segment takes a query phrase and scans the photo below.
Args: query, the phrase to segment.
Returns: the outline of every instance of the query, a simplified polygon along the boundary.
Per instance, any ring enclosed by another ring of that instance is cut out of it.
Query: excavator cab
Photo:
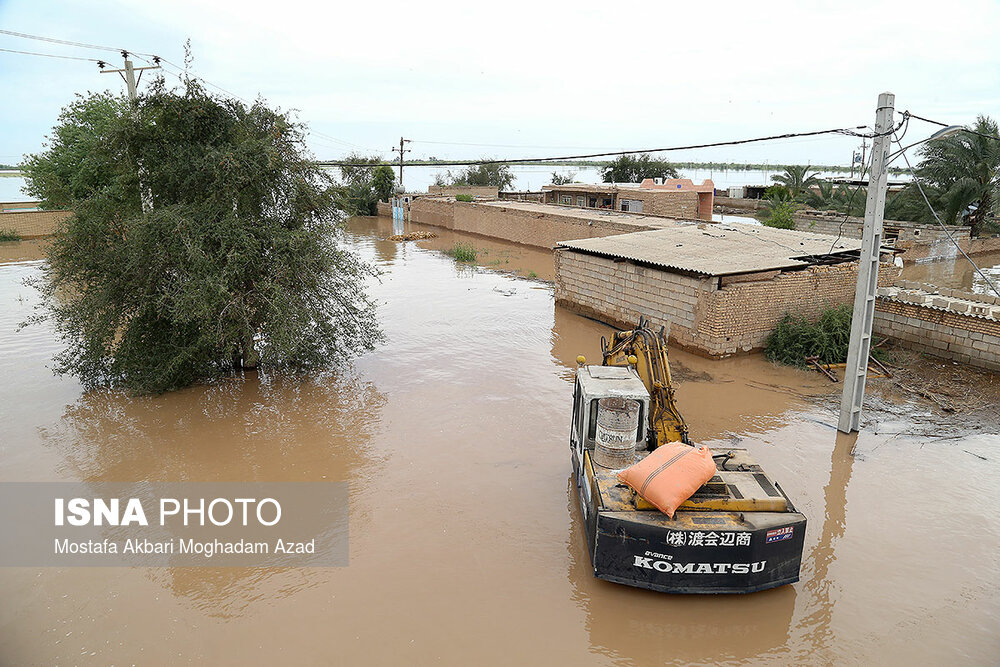
[[[573,414],[570,432],[570,446],[573,454],[574,466],[583,461],[585,452],[589,452],[592,457],[595,446],[597,423],[598,403],[599,399],[614,397],[634,400],[640,403],[640,411],[637,430],[635,435],[636,441],[644,449],[648,431],[647,424],[651,401],[649,394],[633,367],[602,366],[581,364],[578,370],[574,389]]]

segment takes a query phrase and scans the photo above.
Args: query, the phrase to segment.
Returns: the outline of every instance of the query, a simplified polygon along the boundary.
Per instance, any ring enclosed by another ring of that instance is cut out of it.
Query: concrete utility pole
[[[104,70],[105,63],[99,60],[98,64],[102,74],[107,73],[117,73],[121,74],[126,83],[130,100],[134,103],[137,101],[137,81],[134,73],[138,70],[140,78],[143,70],[160,69],[159,62],[159,57],[153,57],[154,62],[154,66],[142,67],[135,68],[126,50],[121,52],[124,62],[124,69]]]
[[[401,137],[400,140],[399,148],[391,148],[392,152],[399,152],[399,184],[401,188],[403,185],[403,169],[404,153],[411,152],[411,149],[404,149],[404,144],[411,141]]]
[[[866,380],[878,279],[879,253],[883,231],[884,210],[887,186],[887,161],[893,125],[894,95],[890,93],[881,93],[878,98],[872,159],[867,196],[866,209],[847,363],[845,368],[844,383],[838,429],[846,434],[859,429]]]
[[[139,71],[140,80],[143,70],[160,69],[159,63],[160,59],[156,56],[153,57],[154,65],[152,66],[135,68],[129,57],[128,52],[123,50],[121,54],[124,61],[124,69],[104,70],[105,64],[102,60],[97,63],[102,73],[119,73],[126,83],[130,100],[134,111],[137,103],[137,80],[134,72]],[[144,171],[140,163],[139,168],[141,206],[144,213],[152,210],[152,194],[149,188],[142,185]]]

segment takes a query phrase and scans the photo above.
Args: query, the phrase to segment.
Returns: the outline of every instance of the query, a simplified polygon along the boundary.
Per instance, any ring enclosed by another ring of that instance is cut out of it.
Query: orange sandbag
[[[678,507],[716,474],[716,468],[710,450],[706,447],[697,448],[678,442],[673,442],[661,446],[637,463],[619,473],[617,477],[643,498],[672,518]]]

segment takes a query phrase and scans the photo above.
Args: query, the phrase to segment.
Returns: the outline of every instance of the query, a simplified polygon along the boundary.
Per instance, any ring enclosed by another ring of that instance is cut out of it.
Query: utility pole
[[[887,161],[893,125],[894,95],[887,92],[879,95],[876,116],[872,164],[870,172],[862,240],[847,362],[845,368],[844,383],[838,429],[845,433],[859,430],[869,358],[876,292],[878,283],[879,253],[881,245],[887,185]]]
[[[153,56],[154,66],[135,68],[127,51],[123,50],[121,54],[124,61],[124,69],[104,70],[106,63],[98,60],[98,66],[102,73],[119,73],[126,83],[134,114],[137,103],[137,85],[138,81],[135,76],[135,72],[139,71],[139,81],[144,70],[160,69],[158,56]],[[140,162],[138,167],[140,184],[140,196],[142,211],[146,213],[152,210],[152,193],[148,186],[142,186],[144,171]]]
[[[123,50],[121,54],[124,61],[124,69],[104,70],[106,63],[102,61],[97,62],[102,74],[107,73],[119,73],[126,83],[130,100],[134,103],[137,101],[137,85],[138,81],[135,76],[135,72],[138,71],[140,80],[143,71],[147,70],[160,69],[159,63],[161,59],[157,56],[153,56],[154,66],[142,67],[135,67],[129,57],[129,53]]]
[[[399,152],[399,184],[401,188],[403,185],[403,171],[404,153],[411,152],[411,149],[404,149],[404,144],[411,141],[401,137],[399,147],[397,148],[391,148],[392,152]]]

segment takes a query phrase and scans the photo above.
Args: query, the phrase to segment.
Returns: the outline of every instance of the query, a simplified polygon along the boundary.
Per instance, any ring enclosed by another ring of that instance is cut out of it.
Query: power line
[[[906,117],[911,117],[935,125],[943,127],[951,127],[955,125],[933,120],[914,114],[908,110],[901,113]],[[988,139],[995,140],[1000,140],[1000,137],[981,133],[963,126],[962,131]]]
[[[866,136],[870,138],[875,135],[858,133],[864,126],[853,128],[838,128],[796,133],[790,133],[745,139],[724,141],[690,145],[575,155],[547,157],[500,159],[455,161],[447,162],[433,162],[424,166],[466,166],[529,163],[576,160],[637,154],[689,150],[726,146],[731,146],[794,138],[833,134],[844,134],[852,136]],[[348,166],[361,167],[378,165],[330,161],[318,163],[323,166]],[[420,166],[412,164],[408,166]]]
[[[111,51],[120,51],[123,49],[111,47],[96,45],[59,39],[40,36],[0,29],[0,34],[4,34],[16,37],[30,39],[52,43],[91,49]]]
[[[42,53],[0,48],[0,51],[17,54],[54,58],[80,61],[99,62],[99,60],[91,58],[69,56],[54,54]]]
[[[948,228],[941,220],[932,205],[910,163],[905,151],[901,145],[899,139],[895,141],[901,148],[901,154],[905,161],[912,178],[934,218],[944,231],[949,240],[969,262],[979,274],[993,292],[1000,296],[1000,291],[973,260],[969,256],[955,239]]]

